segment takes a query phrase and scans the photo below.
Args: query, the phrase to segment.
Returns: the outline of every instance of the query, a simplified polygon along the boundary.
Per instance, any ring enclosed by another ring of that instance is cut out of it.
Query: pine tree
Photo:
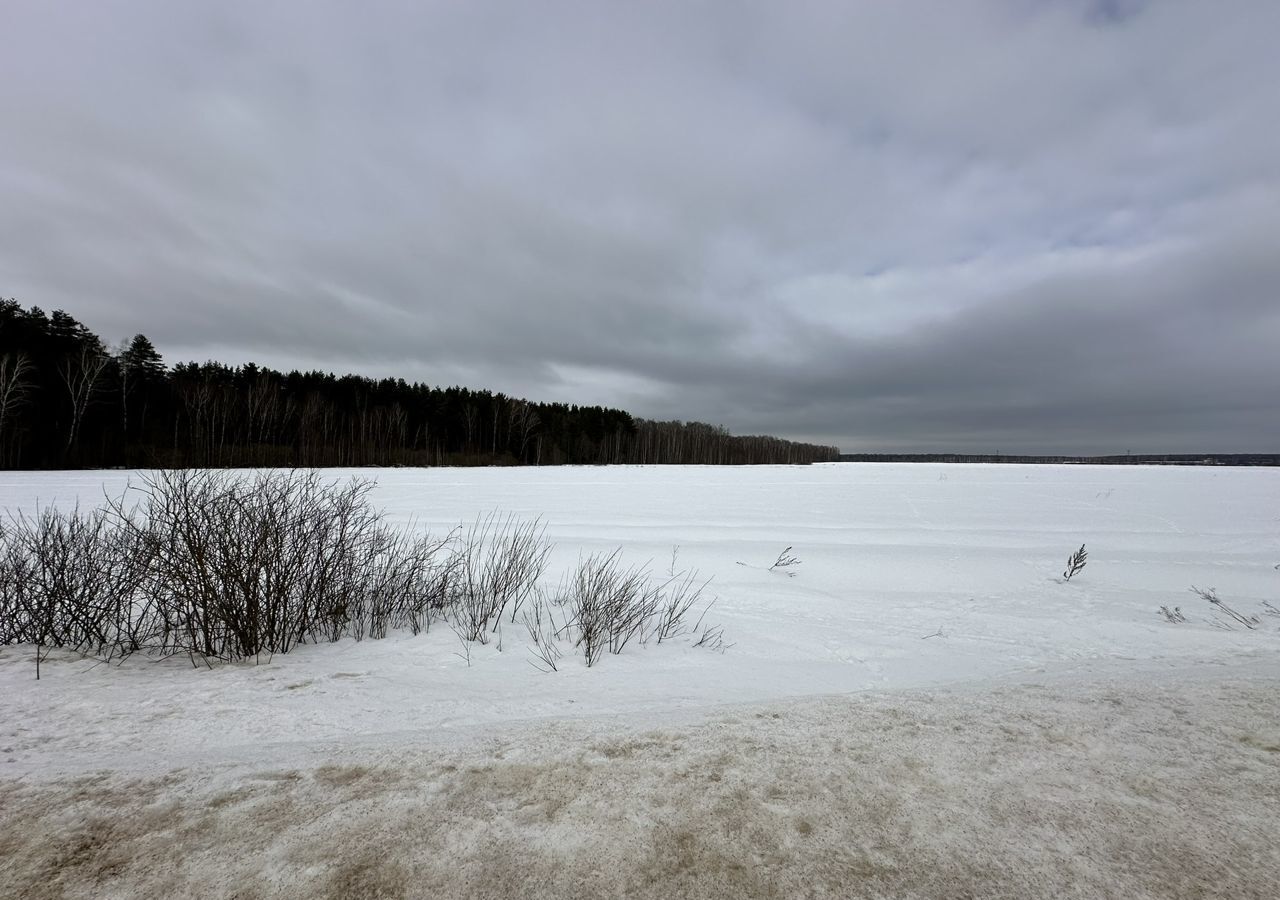
[[[161,355],[145,335],[139,333],[134,336],[126,348],[121,351],[117,358],[121,391],[122,433],[128,442],[129,422],[129,402],[132,394],[141,391],[142,397],[140,423],[144,429],[150,388],[164,380],[165,368]]]

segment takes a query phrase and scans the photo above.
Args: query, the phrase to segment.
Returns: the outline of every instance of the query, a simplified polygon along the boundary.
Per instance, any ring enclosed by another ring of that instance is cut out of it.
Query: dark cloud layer
[[[347,370],[498,389],[531,397],[617,404],[649,417],[693,418],[861,449],[1098,452],[1276,450],[1280,437],[1280,120],[1279,5],[1267,0],[1218,5],[1195,0],[988,0],[976,3],[484,2],[227,2],[205,5],[136,0],[71,4],[6,0],[0,21],[0,293],[47,308],[64,307],[111,339],[145,331],[169,357]]]

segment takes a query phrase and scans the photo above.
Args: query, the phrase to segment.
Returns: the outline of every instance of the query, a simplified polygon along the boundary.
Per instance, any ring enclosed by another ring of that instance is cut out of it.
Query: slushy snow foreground
[[[193,668],[187,660],[134,658],[117,667],[55,652],[34,681],[33,647],[0,647],[0,897],[889,896],[1278,897],[1280,887],[1280,619],[1264,611],[1280,599],[1280,480],[1274,470],[834,465],[803,468],[378,471],[374,500],[395,521],[438,532],[492,509],[543,517],[557,546],[552,577],[584,554],[621,546],[630,561],[695,568],[712,579],[713,618],[734,645],[722,654],[680,643],[629,649],[589,670],[567,655],[556,672],[538,673],[517,625],[496,645],[464,647],[443,623],[422,635],[304,647],[268,662]],[[125,473],[13,473],[0,477],[0,506],[91,504],[124,488]],[[1236,609],[1259,616],[1259,628],[1233,627],[1187,588],[1210,585]],[[1087,541],[1088,568],[1064,583],[1062,561]],[[782,573],[767,568],[786,546],[801,562]],[[1186,623],[1165,622],[1159,606],[1182,606]]]

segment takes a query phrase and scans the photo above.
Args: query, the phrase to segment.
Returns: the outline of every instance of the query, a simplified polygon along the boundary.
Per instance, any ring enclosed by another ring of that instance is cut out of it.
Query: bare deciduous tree
[[[0,356],[0,449],[4,446],[3,442],[7,435],[7,427],[14,412],[27,401],[30,388],[29,376],[33,367],[25,353],[10,354]]]
[[[67,389],[71,415],[65,451],[69,452],[74,447],[84,415],[98,388],[103,372],[111,359],[99,343],[89,343],[85,342],[78,350],[68,354],[58,363],[58,372]]]
[[[518,443],[517,457],[523,462],[531,438],[541,423],[539,416],[531,404],[523,400],[511,402],[508,411],[509,422],[507,431]]]

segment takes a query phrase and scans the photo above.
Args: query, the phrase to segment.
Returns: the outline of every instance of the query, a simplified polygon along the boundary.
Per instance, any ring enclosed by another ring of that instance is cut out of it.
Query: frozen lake
[[[93,702],[124,715],[137,705],[175,711],[202,697],[220,723],[209,741],[233,747],[277,735],[292,741],[331,740],[399,731],[442,731],[504,721],[623,714],[647,720],[724,704],[833,693],[968,682],[1040,671],[1107,671],[1135,660],[1178,665],[1277,652],[1280,622],[1262,603],[1280,601],[1280,473],[1274,469],[832,464],[807,467],[712,468],[692,467],[518,468],[332,471],[332,476],[376,479],[373,503],[404,526],[442,532],[494,509],[543,520],[556,547],[546,581],[550,587],[581,555],[621,547],[628,562],[649,562],[655,573],[692,567],[710,581],[708,621],[722,625],[729,648],[720,654],[682,644],[630,648],[588,670],[579,657],[565,657],[556,673],[533,669],[522,626],[506,626],[502,653],[493,644],[465,649],[446,625],[421,636],[304,647],[265,666],[232,666],[213,672],[135,658],[118,669],[68,659],[50,668],[38,688],[30,683],[29,652],[0,648],[6,703],[44,705],[61,691],[73,707],[96,684]],[[29,512],[48,504],[88,506],[122,492],[136,472],[52,472],[0,474],[0,506]],[[180,724],[157,713],[154,740],[135,741],[136,733],[101,736],[94,752],[143,745],[155,753],[190,745]],[[1256,631],[1235,627],[1188,588],[1211,587],[1233,608],[1261,619]],[[1061,580],[1066,557],[1084,542],[1088,566],[1069,583]],[[85,751],[76,734],[55,735],[46,750]],[[1189,621],[1172,625],[1158,613],[1160,606],[1180,606]],[[768,568],[787,546],[800,563],[783,571]],[[151,683],[156,665],[174,668],[162,693]]]

